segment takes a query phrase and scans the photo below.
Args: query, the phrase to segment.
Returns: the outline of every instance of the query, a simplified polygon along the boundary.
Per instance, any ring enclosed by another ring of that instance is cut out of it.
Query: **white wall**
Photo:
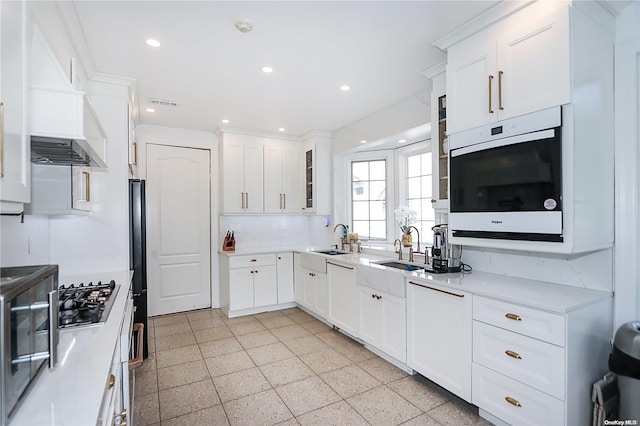
[[[50,264],[50,251],[49,218],[46,216],[32,216],[26,215],[22,224],[20,216],[2,216],[0,219],[0,266],[4,267],[10,266]]]

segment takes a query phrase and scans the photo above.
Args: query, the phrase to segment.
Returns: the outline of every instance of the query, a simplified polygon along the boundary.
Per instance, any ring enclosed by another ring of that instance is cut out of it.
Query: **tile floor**
[[[150,318],[148,327],[150,356],[136,372],[134,412],[136,425],[368,425],[489,425],[477,416],[477,409],[418,375],[411,376],[297,308],[232,319],[227,319],[221,311],[213,309]]]

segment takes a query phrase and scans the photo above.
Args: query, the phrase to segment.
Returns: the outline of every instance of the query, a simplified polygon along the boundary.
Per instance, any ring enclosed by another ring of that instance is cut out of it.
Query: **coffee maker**
[[[432,249],[432,264],[433,272],[437,273],[460,272],[461,268],[461,264],[460,260],[461,254],[461,247],[457,245],[450,245],[448,242],[448,224],[440,224],[432,227],[434,234]]]

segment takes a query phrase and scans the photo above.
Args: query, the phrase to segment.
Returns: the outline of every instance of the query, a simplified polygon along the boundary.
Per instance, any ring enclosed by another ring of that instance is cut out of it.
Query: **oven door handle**
[[[137,368],[143,364],[143,353],[144,331],[144,323],[135,323],[133,326],[133,331],[138,333],[137,338],[137,353],[135,358],[129,360],[128,364],[129,370]]]

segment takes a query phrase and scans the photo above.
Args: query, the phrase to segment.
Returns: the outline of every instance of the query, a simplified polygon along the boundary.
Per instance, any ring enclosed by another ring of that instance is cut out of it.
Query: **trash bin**
[[[609,358],[609,369],[618,375],[619,401],[618,419],[623,420],[635,420],[640,422],[640,321],[635,321],[626,323],[620,326],[616,332],[612,352]]]

